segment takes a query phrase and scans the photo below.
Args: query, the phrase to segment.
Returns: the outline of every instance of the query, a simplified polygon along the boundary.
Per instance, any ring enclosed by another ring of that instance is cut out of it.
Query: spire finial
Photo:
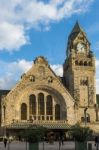
[[[83,31],[81,27],[80,26],[78,19],[76,22],[70,35],[73,33],[80,33],[78,32]]]

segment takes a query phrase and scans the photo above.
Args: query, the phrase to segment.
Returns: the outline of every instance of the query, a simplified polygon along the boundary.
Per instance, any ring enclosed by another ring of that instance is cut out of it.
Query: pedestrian
[[[63,135],[61,139],[62,145],[64,145],[64,137]]]
[[[61,139],[59,135],[59,150],[60,150],[61,144]]]
[[[99,150],[99,136],[96,136],[95,139],[96,150]]]
[[[4,141],[4,145],[6,149],[7,142],[7,138],[5,136]]]

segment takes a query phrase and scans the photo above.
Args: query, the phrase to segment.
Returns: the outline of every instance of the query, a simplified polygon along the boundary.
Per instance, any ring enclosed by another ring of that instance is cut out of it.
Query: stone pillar
[[[27,97],[28,101],[28,103],[26,103],[27,107],[27,120],[31,119],[30,118],[30,108],[29,101],[29,97]]]
[[[54,98],[52,98],[52,110],[53,120],[55,120],[55,105]]]

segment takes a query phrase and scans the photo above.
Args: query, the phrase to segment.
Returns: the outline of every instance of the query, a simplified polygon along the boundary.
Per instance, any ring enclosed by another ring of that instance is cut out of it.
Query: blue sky
[[[21,74],[26,71],[31,67],[33,61],[37,56],[41,55],[45,56],[51,65],[53,70],[59,75],[62,75],[62,65],[66,57],[66,53],[67,39],[77,19],[86,33],[88,38],[91,43],[91,49],[93,50],[96,57],[96,73],[97,93],[99,93],[99,55],[98,51],[99,47],[99,13],[98,11],[99,1],[97,0],[43,0],[0,0],[0,12],[1,16],[0,17],[0,66],[2,66],[0,72],[0,89],[11,89],[20,78]]]

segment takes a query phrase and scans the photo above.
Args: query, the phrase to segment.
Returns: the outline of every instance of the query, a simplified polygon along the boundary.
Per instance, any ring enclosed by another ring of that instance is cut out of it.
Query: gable
[[[55,92],[54,93],[54,94],[56,93],[66,98],[63,99],[68,99],[69,104],[71,101],[72,105],[74,103],[74,99],[73,98],[62,83],[62,81],[60,79],[53,71],[50,67],[48,63],[45,59],[45,58],[40,56],[34,60],[34,63],[30,70],[24,74],[23,75],[21,79],[18,83],[8,94],[5,99],[6,99],[11,102],[12,100],[12,103],[23,97],[25,97],[24,95],[28,94],[26,95],[32,94],[33,91],[39,90],[44,91],[48,90],[51,93]]]

